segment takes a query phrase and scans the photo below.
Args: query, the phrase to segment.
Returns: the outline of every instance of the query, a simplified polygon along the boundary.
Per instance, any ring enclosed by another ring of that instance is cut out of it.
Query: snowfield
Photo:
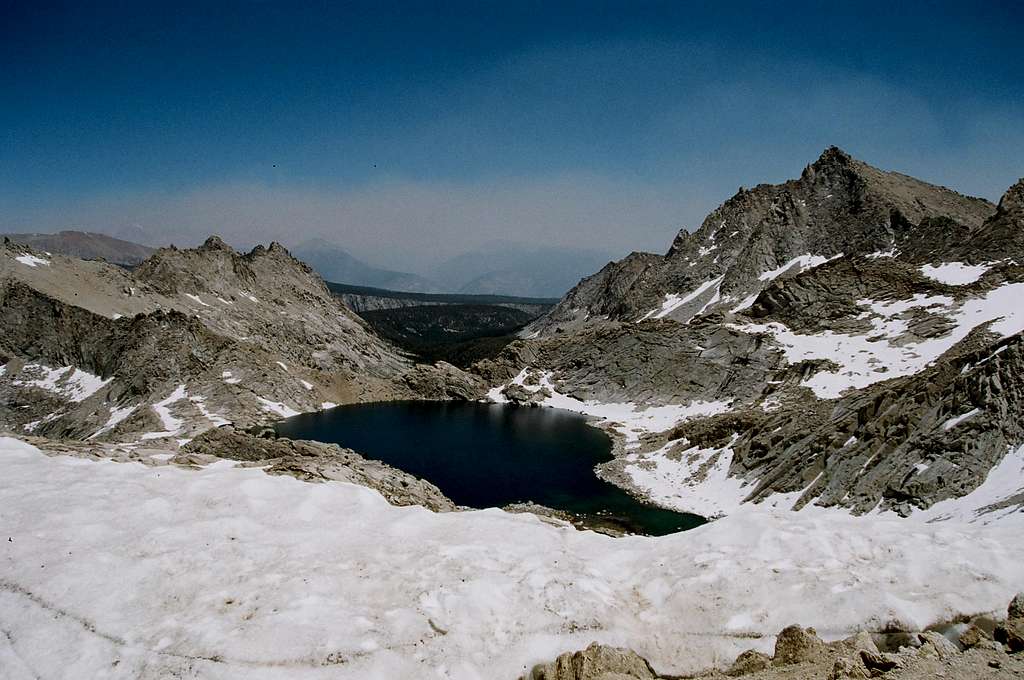
[[[81,402],[92,395],[111,382],[112,378],[102,379],[97,376],[72,366],[53,368],[37,363],[29,363],[23,367],[18,379],[14,380],[12,384],[28,387],[34,387],[54,393],[73,402]]]
[[[33,268],[40,265],[48,266],[51,263],[47,260],[31,254],[24,254],[14,258],[17,262]]]
[[[421,678],[512,679],[537,662],[594,641],[633,647],[663,673],[682,673],[730,660],[748,646],[769,649],[778,630],[793,622],[814,626],[828,638],[897,621],[914,629],[962,613],[1002,610],[1024,579],[1024,542],[1018,529],[873,517],[855,518],[825,510],[742,512],[691,531],[661,538],[615,538],[546,525],[534,517],[493,510],[446,514],[391,506],[375,491],[343,483],[310,484],[222,462],[197,470],[46,456],[21,441],[0,437],[0,520],[5,536],[0,573],[0,676],[12,680],[28,678]]]
[[[816,334],[798,334],[781,323],[730,325],[734,329],[749,333],[767,333],[779,344],[790,364],[815,359],[828,359],[840,367],[835,371],[820,371],[802,382],[820,398],[827,399],[836,398],[850,388],[860,389],[881,381],[920,372],[968,335],[975,327],[990,323],[989,330],[1002,338],[1024,331],[1024,307],[1019,303],[1024,296],[1024,283],[1011,283],[992,289],[980,297],[967,300],[957,307],[950,297],[917,295],[908,300],[886,301],[858,300],[859,304],[867,306],[872,310],[861,316],[871,319],[872,332],[860,335],[824,331]],[[946,335],[916,342],[904,342],[902,338],[908,329],[908,321],[899,317],[914,308],[925,308],[954,322],[955,326]]]
[[[920,270],[924,276],[949,285],[964,285],[973,283],[979,279],[990,269],[992,265],[970,265],[960,262],[943,263],[936,266],[928,264],[922,266]]]
[[[996,510],[990,510],[988,506],[1000,504],[1008,499],[1024,494],[1024,445],[1015,448],[1011,448],[1005,457],[989,471],[983,483],[972,492],[964,496],[939,502],[927,509],[918,511],[914,514],[914,518],[932,522],[954,520],[961,522],[999,524],[1003,526],[1015,526],[1024,531],[1024,512],[1015,504]]]
[[[710,416],[730,411],[730,401],[697,401],[682,405],[674,404],[655,406],[638,405],[632,402],[612,403],[593,401],[583,401],[559,392],[551,379],[551,371],[541,372],[537,385],[528,385],[524,382],[531,369],[525,368],[508,384],[518,385],[531,392],[536,392],[545,388],[552,394],[537,404],[566,410],[592,417],[607,423],[611,428],[624,436],[627,449],[637,444],[641,435],[654,432],[663,432],[690,418]],[[494,403],[507,403],[508,399],[502,393],[505,385],[491,389],[486,397]]]

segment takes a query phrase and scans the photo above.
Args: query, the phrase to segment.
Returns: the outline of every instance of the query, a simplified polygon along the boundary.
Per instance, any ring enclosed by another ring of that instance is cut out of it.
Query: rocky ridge
[[[47,254],[7,241],[0,251],[0,427],[16,433],[104,441],[185,440],[215,426],[232,423],[243,429],[284,416],[345,403],[392,398],[468,398],[479,393],[480,381],[449,366],[419,366],[371,330],[329,292],[319,276],[276,243],[241,255],[213,236],[199,249],[161,248],[132,272],[106,263]]]
[[[764,184],[740,191],[708,216],[697,231],[681,230],[664,256],[638,252],[610,264],[572,289],[553,311],[524,330],[523,337],[536,337],[608,320],[634,320],[654,317],[684,321],[716,309],[741,309],[752,303],[751,297],[782,275],[792,275],[834,257],[888,252],[919,240],[916,225],[932,218],[946,218],[968,229],[977,229],[996,207],[984,199],[967,197],[898,173],[882,171],[855,159],[836,147],[830,147],[796,179],[777,185]]]
[[[53,233],[10,233],[2,235],[11,241],[29,246],[38,251],[55,253],[83,259],[101,259],[111,263],[126,266],[135,266],[156,252],[154,248],[104,234],[71,230],[64,230]]]

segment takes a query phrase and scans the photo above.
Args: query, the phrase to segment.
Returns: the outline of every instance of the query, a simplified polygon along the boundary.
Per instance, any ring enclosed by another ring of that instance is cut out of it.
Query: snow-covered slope
[[[536,663],[595,640],[634,648],[664,673],[683,673],[730,659],[749,646],[770,649],[775,632],[794,622],[814,626],[825,637],[839,637],[857,628],[880,629],[895,621],[913,629],[957,615],[1000,610],[1024,580],[1022,526],[996,527],[873,517],[855,518],[833,511],[743,513],[669,537],[614,539],[496,510],[438,515],[417,507],[395,508],[369,489],[342,483],[311,484],[221,462],[199,470],[50,457],[16,440],[0,437],[0,521],[6,541],[0,542],[0,675],[7,680],[98,677],[149,680],[168,678],[514,678]]]

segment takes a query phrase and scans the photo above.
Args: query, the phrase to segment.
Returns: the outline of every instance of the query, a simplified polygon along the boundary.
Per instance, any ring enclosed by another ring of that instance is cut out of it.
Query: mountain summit
[[[580,282],[550,314],[534,323],[524,334],[546,334],[558,328],[572,328],[606,319],[629,320],[653,317],[687,321],[698,315],[721,309],[739,310],[751,304],[759,291],[777,277],[794,275],[804,269],[841,255],[863,255],[887,252],[914,238],[915,227],[927,219],[944,217],[973,230],[997,210],[988,200],[966,196],[898,173],[882,171],[856,159],[837,147],[830,147],[796,179],[777,185],[764,184],[740,191],[710,214],[695,232],[680,231],[665,256],[637,252]]]

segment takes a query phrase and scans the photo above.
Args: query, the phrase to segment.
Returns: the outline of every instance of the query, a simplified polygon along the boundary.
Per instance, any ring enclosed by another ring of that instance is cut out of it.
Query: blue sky
[[[692,227],[740,186],[793,177],[831,143],[879,167],[898,170],[994,200],[1024,172],[1024,11],[1018,3],[731,3],[637,2],[397,3],[232,3],[70,3],[66,6],[0,1],[0,230],[84,228],[188,245],[216,231],[238,245],[323,235],[376,262],[414,270],[494,239],[600,248],[620,255],[633,249],[663,251],[680,226]]]

